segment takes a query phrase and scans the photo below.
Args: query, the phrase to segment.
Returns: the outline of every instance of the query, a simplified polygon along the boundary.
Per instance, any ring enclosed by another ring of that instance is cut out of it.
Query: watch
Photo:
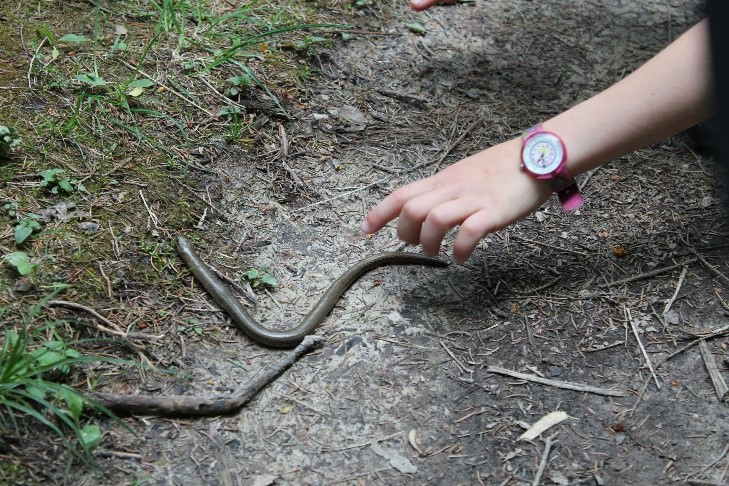
[[[523,142],[521,154],[521,168],[536,179],[548,182],[552,190],[557,194],[563,209],[568,212],[578,209],[585,201],[575,181],[569,173],[566,167],[567,153],[564,143],[559,136],[543,129],[542,125],[538,124],[526,131],[523,136]]]

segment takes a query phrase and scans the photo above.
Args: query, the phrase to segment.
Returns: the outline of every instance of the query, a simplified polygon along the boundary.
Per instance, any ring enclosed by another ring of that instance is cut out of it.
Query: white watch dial
[[[524,164],[529,171],[538,175],[545,175],[554,172],[562,162],[564,158],[564,148],[560,140],[554,135],[550,133],[538,133],[527,140],[522,151],[522,159]]]

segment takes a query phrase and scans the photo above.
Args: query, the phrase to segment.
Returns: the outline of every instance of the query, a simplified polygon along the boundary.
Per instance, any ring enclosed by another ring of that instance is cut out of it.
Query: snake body
[[[212,270],[195,252],[187,239],[179,236],[177,247],[179,254],[198,281],[238,327],[252,339],[267,346],[279,348],[289,348],[297,345],[318,326],[334,307],[344,292],[363,275],[376,268],[389,265],[418,265],[436,267],[447,267],[447,263],[439,259],[406,252],[386,252],[362,259],[350,268],[332,283],[319,300],[298,325],[289,329],[275,330],[265,327],[248,313],[233,294],[217,277]]]

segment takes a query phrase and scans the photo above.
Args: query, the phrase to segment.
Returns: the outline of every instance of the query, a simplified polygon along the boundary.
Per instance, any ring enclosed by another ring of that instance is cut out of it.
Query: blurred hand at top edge
[[[437,4],[452,4],[457,2],[457,0],[410,0],[410,5],[413,10],[418,11],[422,11],[427,9]]]

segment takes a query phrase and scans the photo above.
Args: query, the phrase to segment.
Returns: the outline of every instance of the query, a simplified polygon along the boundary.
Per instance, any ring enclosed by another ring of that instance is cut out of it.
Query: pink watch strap
[[[554,177],[549,181],[552,189],[557,194],[563,209],[566,211],[573,211],[581,207],[584,202],[584,198],[580,192],[576,182],[571,176],[563,164],[554,174]]]

